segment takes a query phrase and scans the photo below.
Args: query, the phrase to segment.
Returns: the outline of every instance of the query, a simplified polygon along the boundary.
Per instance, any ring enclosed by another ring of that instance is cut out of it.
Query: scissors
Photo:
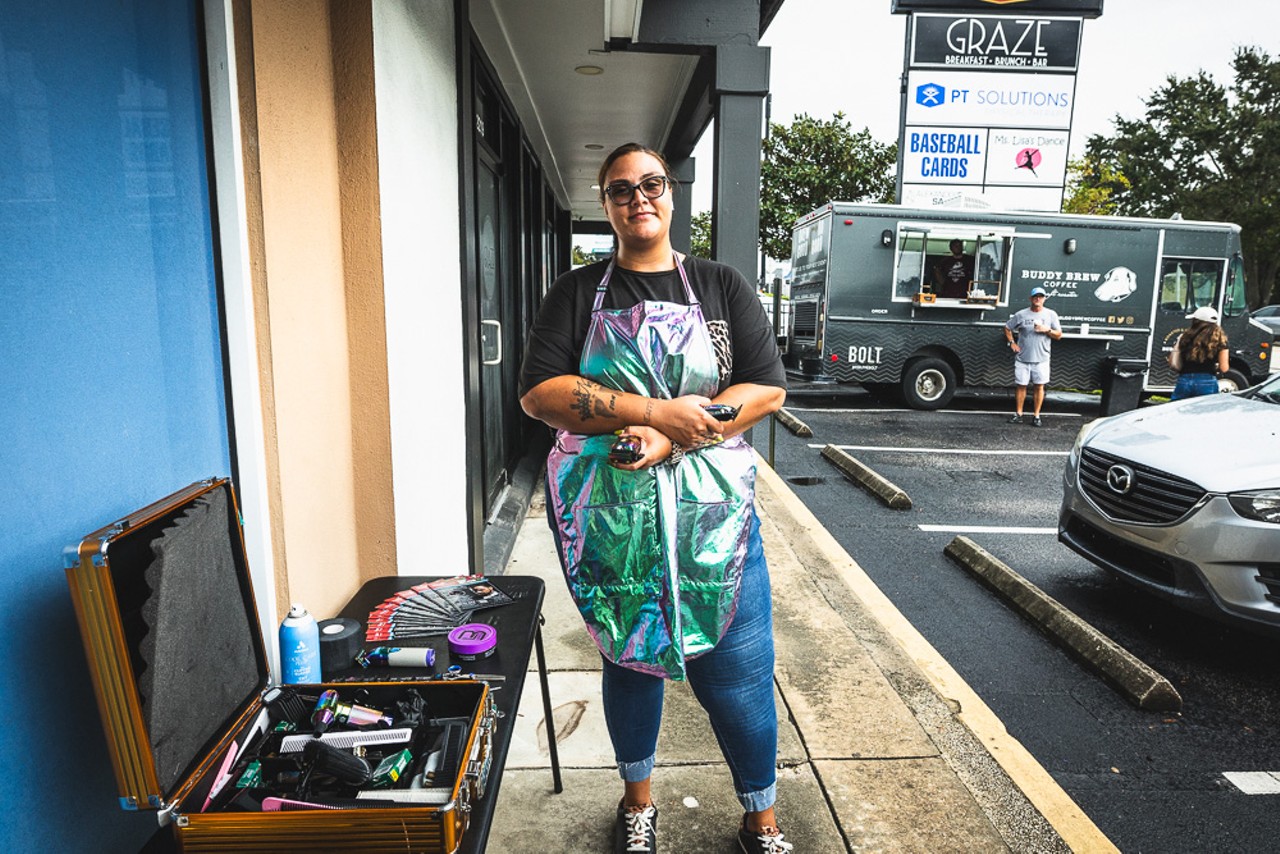
[[[463,673],[460,665],[454,664],[447,668],[445,672],[440,675],[440,678],[449,681],[461,679],[470,679],[482,681],[502,682],[505,681],[505,676],[501,674],[495,674]]]

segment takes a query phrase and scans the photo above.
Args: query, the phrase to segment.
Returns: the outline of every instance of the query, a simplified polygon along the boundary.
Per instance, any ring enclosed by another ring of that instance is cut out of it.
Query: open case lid
[[[267,661],[248,572],[239,512],[229,479],[211,479],[194,484],[92,533],[66,552],[67,573],[124,809],[163,807],[268,685]]]

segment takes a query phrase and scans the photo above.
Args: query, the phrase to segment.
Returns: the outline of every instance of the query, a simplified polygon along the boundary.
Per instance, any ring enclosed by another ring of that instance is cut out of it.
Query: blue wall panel
[[[0,661],[0,694],[8,709],[0,725],[0,755],[6,757],[10,796],[0,800],[0,848],[6,851],[135,851],[155,829],[154,815],[121,812],[61,561],[61,550],[93,529],[202,477],[231,474],[209,183],[198,9],[192,2],[84,2],[7,3],[0,24],[0,452],[0,612],[10,647]]]

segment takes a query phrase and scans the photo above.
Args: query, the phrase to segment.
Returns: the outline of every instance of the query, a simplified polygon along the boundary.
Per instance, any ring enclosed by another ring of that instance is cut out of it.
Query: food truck
[[[1239,226],[1230,223],[892,206],[832,202],[800,219],[793,231],[791,310],[785,361],[793,377],[830,380],[899,391],[909,407],[927,409],[946,407],[957,387],[1010,387],[1013,382],[1013,359],[1002,330],[1009,316],[1028,305],[1029,291],[1038,286],[1047,292],[1046,306],[1058,313],[1064,334],[1052,347],[1051,388],[1103,391],[1122,368],[1144,372],[1140,394],[1169,393],[1177,378],[1165,360],[1179,334],[1191,324],[1187,316],[1202,305],[1217,308],[1230,343],[1230,370],[1219,379],[1222,390],[1244,388],[1270,373],[1273,332],[1248,316]]]

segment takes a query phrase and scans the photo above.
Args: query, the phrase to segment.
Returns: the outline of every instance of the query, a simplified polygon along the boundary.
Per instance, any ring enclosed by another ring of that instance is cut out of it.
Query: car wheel
[[[908,364],[903,373],[901,388],[905,402],[909,408],[927,410],[940,409],[948,404],[954,395],[956,384],[955,374],[949,364],[938,358],[922,358]]]
[[[1248,387],[1250,384],[1243,374],[1233,369],[1221,374],[1218,380],[1218,384],[1219,392],[1236,392]]]

